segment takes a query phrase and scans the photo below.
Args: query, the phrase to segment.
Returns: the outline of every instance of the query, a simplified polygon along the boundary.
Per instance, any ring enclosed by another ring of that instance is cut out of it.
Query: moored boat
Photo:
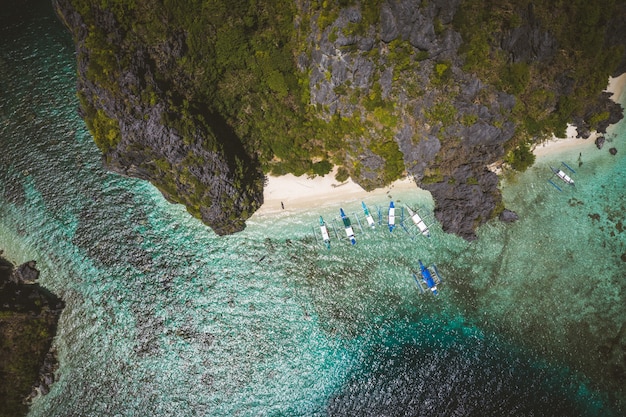
[[[340,213],[342,221],[344,225],[346,234],[352,245],[356,245],[356,241],[349,217],[347,216],[342,208],[340,208]]]
[[[395,202],[391,201],[389,206],[388,217],[388,223],[389,231],[392,233],[395,227],[395,208],[394,203]]]
[[[551,171],[564,182],[568,185],[575,186],[574,181],[564,170],[550,166]],[[568,165],[564,162],[561,162],[561,165],[571,172],[572,174],[576,174],[575,170]],[[559,191],[563,191],[561,188],[550,179],[547,181]]]
[[[323,241],[327,248],[330,249],[331,244],[330,243],[330,237],[328,231],[328,229],[324,221],[322,216],[321,215],[319,220],[320,224],[320,229]]]
[[[418,279],[417,273],[413,272],[413,276],[421,292],[423,292],[426,290],[430,290],[434,295],[438,295],[438,291],[437,286],[442,280],[440,275],[437,269],[435,264],[431,264],[432,271],[419,260],[420,273],[421,277]],[[426,288],[423,288],[422,283],[424,284]]]
[[[424,221],[419,215],[418,213],[414,212],[411,208],[407,206],[407,210],[411,218],[415,225],[420,231],[420,233],[424,235],[425,236],[430,237],[430,233],[428,227]]]
[[[362,207],[367,221],[369,226],[372,228],[375,228],[375,222],[369,210],[364,202],[362,202]]]
[[[575,185],[573,179],[569,176],[562,170],[557,168],[551,167],[550,167],[554,174],[557,176],[567,184],[572,186]]]

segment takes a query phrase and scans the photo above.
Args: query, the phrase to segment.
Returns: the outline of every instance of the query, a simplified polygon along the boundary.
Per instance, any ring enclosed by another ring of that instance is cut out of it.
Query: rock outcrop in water
[[[116,18],[113,12],[99,5],[63,0],[55,0],[54,4],[59,16],[72,33],[76,44],[78,65],[78,93],[81,100],[81,111],[103,154],[104,166],[118,173],[151,181],[169,201],[184,204],[191,214],[199,218],[220,235],[229,234],[242,230],[245,226],[245,221],[263,202],[263,187],[265,178],[255,157],[245,150],[241,141],[219,114],[190,103],[185,99],[184,86],[176,84],[187,76],[175,67],[185,52],[185,33],[172,33],[156,45],[125,42],[127,31]],[[169,80],[161,78],[166,66],[174,72]],[[102,61],[119,61],[112,64],[116,70],[104,68]],[[194,114],[193,121],[185,120],[185,114]],[[79,12],[73,3],[87,7]],[[101,50],[93,45],[106,44]]]
[[[0,376],[0,399],[0,416],[18,416],[27,414],[29,400],[38,395],[44,395],[48,393],[50,385],[54,382],[57,365],[55,354],[51,349],[52,341],[55,335],[59,317],[64,306],[63,301],[35,282],[40,274],[33,260],[16,267],[9,262],[0,257]]]
[[[596,79],[624,66],[624,38],[614,34],[626,28],[608,13],[593,15],[582,5],[547,21],[556,12],[551,4],[509,1],[497,8],[479,1],[437,0],[426,2],[403,0],[336,6],[302,0],[280,6],[259,7],[256,3],[236,7],[217,1],[206,7],[182,9],[143,0],[132,5],[84,0],[53,0],[58,14],[74,35],[78,61],[78,87],[83,115],[111,170],[152,181],[169,200],[185,204],[190,212],[221,234],[235,233],[262,203],[263,171],[323,174],[334,164],[366,190],[383,186],[403,175],[410,175],[434,196],[436,216],[445,230],[473,240],[476,228],[504,210],[496,176],[488,168],[492,163],[507,161],[520,170],[532,163],[527,146],[573,120],[583,138],[592,129],[602,132],[622,117],[622,108],[609,100]],[[567,30],[578,18],[592,35],[581,38]],[[605,72],[589,67],[595,53]],[[608,61],[608,49],[616,58]]]

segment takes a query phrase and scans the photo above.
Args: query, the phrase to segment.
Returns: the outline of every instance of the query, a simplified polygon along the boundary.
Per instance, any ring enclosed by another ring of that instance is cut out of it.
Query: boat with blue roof
[[[393,201],[391,201],[389,206],[388,215],[388,223],[389,231],[392,232],[394,231],[396,225],[395,224],[395,206]]]

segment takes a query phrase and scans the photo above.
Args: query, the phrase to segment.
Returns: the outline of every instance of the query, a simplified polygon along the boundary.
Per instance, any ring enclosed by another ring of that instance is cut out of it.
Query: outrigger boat
[[[419,229],[420,233],[427,237],[430,237],[430,232],[428,227],[424,221],[420,216],[418,213],[414,212],[411,208],[407,206],[408,213],[416,227]]]
[[[328,229],[324,221],[322,216],[321,215],[319,220],[320,224],[320,229],[323,241],[327,248],[329,250],[331,246],[329,232],[328,234]]]
[[[362,206],[364,213],[365,216],[369,226],[372,228],[375,228],[375,222],[367,207],[364,202],[362,202]]]
[[[354,234],[354,232],[352,228],[350,220],[341,207],[340,209],[340,213],[342,221],[344,225],[346,234],[352,245],[356,245],[356,240]]]
[[[432,291],[433,295],[438,295],[437,285],[441,283],[442,279],[437,269],[435,264],[431,264],[432,271],[427,267],[419,260],[420,271],[421,275],[421,280],[414,271],[413,276],[419,289],[420,289],[421,293],[425,292],[423,285],[428,289]]]
[[[566,172],[558,168],[553,168],[555,167],[550,166],[550,168],[555,175],[568,185],[575,186],[574,181],[570,176],[566,174]],[[575,175],[575,171],[571,167],[564,162],[560,163]],[[550,179],[547,181],[557,189],[557,190],[562,191],[562,189],[558,186]]]
[[[391,201],[389,206],[388,217],[388,223],[389,231],[392,233],[395,227],[395,207],[393,201]]]

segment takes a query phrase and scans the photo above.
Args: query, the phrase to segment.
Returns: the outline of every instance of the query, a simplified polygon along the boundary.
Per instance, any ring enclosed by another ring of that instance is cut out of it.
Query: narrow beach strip
[[[542,158],[571,151],[576,151],[583,152],[595,148],[595,140],[599,135],[596,131],[591,132],[590,137],[586,139],[578,138],[575,126],[568,124],[565,138],[558,138],[554,136],[550,139],[534,147],[533,152],[538,158]],[[606,91],[612,93],[611,100],[617,102],[624,91],[626,84],[626,72],[618,77],[614,78],[610,77]]]
[[[338,207],[339,203],[348,203],[353,202],[358,203],[359,208],[362,200],[379,199],[388,199],[391,193],[401,193],[430,194],[426,191],[419,189],[413,180],[409,178],[400,179],[385,187],[368,192],[350,179],[340,184],[335,178],[336,168],[325,176],[308,177],[304,175],[299,177],[289,174],[282,176],[269,176],[267,185],[264,190],[264,203],[257,212],[259,215],[274,214],[280,212],[291,212],[334,205]]]
[[[417,187],[416,183],[410,178],[399,179],[388,186],[368,192],[350,179],[342,183],[335,180],[336,168],[325,176],[308,177],[304,175],[299,177],[289,174],[281,176],[268,176],[268,183],[264,190],[264,203],[255,214],[261,216],[283,212],[287,213],[324,207],[354,202],[359,205],[362,200],[381,200],[388,199],[392,192],[399,194],[415,193],[416,198],[423,199],[431,199],[430,193]],[[570,151],[576,151],[583,152],[595,147],[595,138],[599,135],[594,131],[588,139],[577,138],[577,133],[574,126],[568,125],[566,138],[553,138],[536,146],[532,152],[539,158],[556,155]],[[611,99],[617,100],[624,91],[626,84],[626,73],[616,78],[609,78],[606,91],[612,93]]]

